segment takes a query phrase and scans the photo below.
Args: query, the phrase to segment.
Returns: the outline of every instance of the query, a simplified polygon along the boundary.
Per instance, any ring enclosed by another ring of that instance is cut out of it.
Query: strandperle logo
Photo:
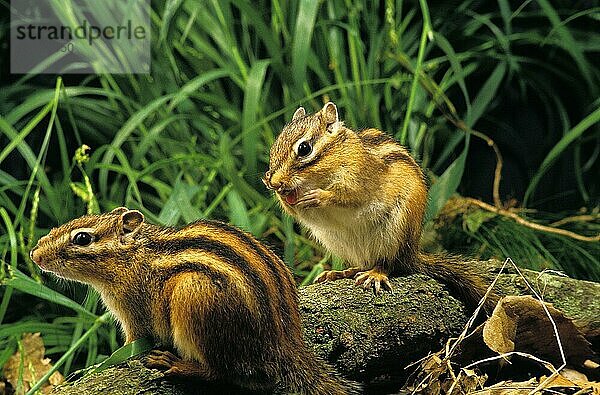
[[[129,73],[133,74],[150,73],[150,0],[59,0],[12,0],[11,5],[11,73]]]
[[[108,40],[126,38],[130,40],[134,38],[140,40],[146,38],[146,30],[144,26],[138,25],[134,27],[131,20],[128,20],[126,26],[120,25],[115,27],[111,26],[98,27],[100,26],[89,25],[87,20],[84,20],[82,25],[72,28],[68,26],[54,26],[36,25],[30,24],[26,26],[22,24],[16,27],[17,33],[16,38],[19,40],[27,39],[32,40],[45,38],[51,40],[71,40],[75,38],[86,39],[89,45],[92,45],[93,41],[97,39],[104,39]]]

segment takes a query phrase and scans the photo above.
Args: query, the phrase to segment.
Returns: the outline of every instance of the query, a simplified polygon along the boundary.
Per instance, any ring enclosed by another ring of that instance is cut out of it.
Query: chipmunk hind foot
[[[355,285],[361,286],[367,290],[373,288],[374,293],[378,295],[385,290],[392,292],[393,288],[389,280],[386,272],[382,268],[376,267],[372,269],[367,271],[360,271],[356,273],[354,277],[355,281]]]
[[[354,279],[357,286],[361,286],[366,289],[369,289],[373,288],[375,294],[380,294],[383,290],[393,291],[393,288],[388,278],[387,274],[383,269],[376,267],[370,270],[365,271],[363,268],[353,267],[348,269],[340,271],[336,270],[328,270],[324,271],[316,277],[313,283],[319,283],[344,279]]]

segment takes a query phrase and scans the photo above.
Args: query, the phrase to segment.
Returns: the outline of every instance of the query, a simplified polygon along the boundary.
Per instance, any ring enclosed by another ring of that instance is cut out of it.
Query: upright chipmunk
[[[387,277],[391,274],[422,273],[444,282],[464,295],[469,303],[477,303],[488,287],[472,269],[447,256],[423,254],[419,247],[423,220],[427,202],[427,189],[422,170],[404,147],[380,130],[368,129],[356,132],[348,128],[339,120],[337,108],[334,103],[329,102],[318,112],[309,116],[301,106],[275,141],[270,150],[270,167],[263,179],[266,186],[274,191],[284,210],[308,229],[312,235],[330,251],[348,262],[352,267],[343,271],[326,271],[317,278],[317,282],[355,277],[357,284],[368,288],[373,287],[377,294],[382,288],[393,289]]]
[[[249,389],[266,390],[281,386],[294,393],[331,395],[356,393],[358,386],[337,376],[331,368],[313,354],[303,341],[296,286],[289,270],[276,255],[250,235],[227,224],[211,221],[199,221],[179,229],[146,224],[141,212],[120,207],[107,214],[83,216],[54,229],[40,240],[29,256],[44,270],[52,272],[61,277],[90,284],[99,291],[103,300],[121,325],[128,343],[139,338],[151,336],[165,347],[176,350],[178,357],[168,351],[153,351],[145,361],[147,366],[164,370],[166,375],[196,377],[209,381],[230,382]]]

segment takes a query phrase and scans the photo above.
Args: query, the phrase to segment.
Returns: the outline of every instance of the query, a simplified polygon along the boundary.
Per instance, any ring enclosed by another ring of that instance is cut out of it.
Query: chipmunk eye
[[[297,151],[299,157],[304,157],[308,155],[312,152],[312,147],[310,143],[306,141],[303,141],[303,142],[299,144]]]
[[[90,244],[91,244],[94,239],[93,235],[91,233],[85,232],[79,232],[74,235],[72,240],[73,244],[81,246],[86,246]]]

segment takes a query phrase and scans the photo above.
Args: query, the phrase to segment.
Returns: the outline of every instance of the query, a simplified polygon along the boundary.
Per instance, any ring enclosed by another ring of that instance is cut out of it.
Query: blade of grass
[[[97,316],[83,308],[83,307],[74,301],[56,291],[53,290],[42,284],[36,282],[28,276],[23,273],[16,268],[12,269],[9,277],[2,282],[2,285],[13,288],[25,293],[69,308],[81,314],[87,318],[95,319]]]
[[[48,199],[51,210],[55,217],[60,218],[61,206],[59,199],[55,198],[56,193],[54,187],[50,183],[44,171],[39,171],[42,163],[44,162],[50,140],[58,106],[60,93],[62,84],[62,77],[57,77],[56,84],[54,91],[54,95],[49,105],[51,110],[50,117],[38,156],[36,159],[32,152],[26,144],[18,145],[24,150],[20,152],[29,159],[28,162],[31,168],[31,174],[20,203],[18,211],[15,217],[14,225],[20,224],[34,180],[37,178],[41,185]]]
[[[454,194],[460,183],[464,170],[469,146],[470,134],[465,135],[465,144],[462,152],[459,156],[444,172],[431,187],[429,191],[429,202],[426,213],[425,220],[427,222],[435,217],[450,197]]]
[[[237,226],[247,231],[251,231],[252,227],[250,221],[247,208],[244,202],[238,192],[234,189],[231,189],[227,195],[227,201],[229,208],[229,219],[233,225]]]
[[[154,342],[151,337],[138,339],[119,348],[105,360],[92,370],[91,373],[97,373],[102,371],[109,367],[123,362],[130,358],[151,350],[154,346]]]
[[[428,7],[426,0],[419,0],[419,2],[423,18],[423,23],[416,64],[414,70],[413,79],[406,109],[404,120],[400,137],[400,143],[404,145],[407,140],[408,129],[410,122],[412,111],[416,97],[416,92],[424,57],[427,40],[433,33],[431,25]]]
[[[292,59],[292,74],[295,80],[296,89],[300,90],[306,82],[306,73],[308,57],[313,31],[320,2],[316,0],[306,0],[298,3],[298,14],[296,20],[293,38],[291,55]]]
[[[0,216],[3,220],[9,237],[10,252],[11,256],[10,263],[10,267],[5,267],[5,262],[0,259],[0,283],[3,284],[5,283],[6,274],[5,270],[11,271],[16,269],[17,263],[17,253],[18,249],[16,232],[6,210],[2,207],[0,207]],[[0,305],[0,323],[3,322],[14,288],[7,284]]]
[[[532,178],[528,186],[523,199],[523,205],[526,206],[529,200],[533,195],[534,191],[542,177],[567,148],[587,130],[600,121],[600,108],[598,108],[582,120],[563,136],[553,147],[543,160],[541,165]]]
[[[100,297],[98,293],[92,289],[88,287],[88,294],[83,307],[86,311],[95,312]],[[80,319],[75,322],[75,326],[71,338],[71,342],[69,346],[70,347],[77,343],[78,340],[81,336],[86,325],[89,325],[89,320]],[[75,354],[72,354],[65,362],[63,370],[63,375],[66,376],[69,374],[74,357],[75,359]],[[91,352],[92,348],[89,344],[87,348],[88,356],[86,366],[93,362],[88,361],[91,359],[92,361],[96,358],[90,358],[90,356],[94,352]],[[90,340],[94,337],[92,336]]]
[[[199,191],[200,187],[196,185],[189,185],[181,180],[179,176],[168,199],[159,215],[159,219],[163,225],[175,226],[183,215],[184,220],[189,223],[202,217],[202,213],[191,203],[191,200],[195,194]]]
[[[454,73],[457,77],[457,82],[463,94],[465,101],[466,108],[466,112],[468,115],[471,111],[471,103],[464,79],[465,72],[457,55],[449,41],[442,35],[436,32],[433,32],[434,41],[438,46],[447,56]]]
[[[184,0],[167,0],[165,4],[164,13],[162,19],[162,23],[160,27],[159,38],[159,42],[166,44],[166,39],[171,25],[171,21],[175,15]]]
[[[473,127],[477,121],[478,121],[488,108],[491,101],[495,98],[500,85],[504,78],[506,71],[506,62],[500,62],[482,86],[479,92],[473,102],[472,109],[465,119],[465,123],[470,127]]]
[[[597,82],[592,73],[592,67],[585,57],[580,45],[573,36],[570,30],[563,25],[558,14],[552,5],[546,0],[536,0],[553,26],[554,27],[551,33],[556,32],[560,39],[559,42],[564,50],[569,53],[576,63],[580,71],[583,75],[589,88],[596,97],[598,91],[596,82]]]
[[[51,323],[34,321],[26,319],[16,323],[2,324],[0,326],[0,339],[6,339],[12,337],[19,336],[23,333],[27,332],[31,333],[40,332],[46,337],[55,337],[68,335],[69,326],[61,323],[53,322]]]
[[[17,145],[17,148],[24,159],[32,170],[37,167],[37,160],[35,155],[28,144],[23,143]],[[19,133],[2,117],[0,117],[0,130],[11,140],[17,140]],[[50,110],[53,106],[49,103],[35,118],[36,122],[31,121],[32,127],[36,126]],[[47,177],[42,171],[37,176],[38,180],[45,190],[49,190],[51,186],[50,182]]]
[[[242,117],[242,143],[245,163],[247,170],[248,179],[251,180],[251,184],[258,185],[257,156],[260,142],[258,130],[256,126],[256,120],[261,108],[261,93],[267,69],[270,63],[268,60],[260,60],[252,65],[246,83],[244,94]]]

